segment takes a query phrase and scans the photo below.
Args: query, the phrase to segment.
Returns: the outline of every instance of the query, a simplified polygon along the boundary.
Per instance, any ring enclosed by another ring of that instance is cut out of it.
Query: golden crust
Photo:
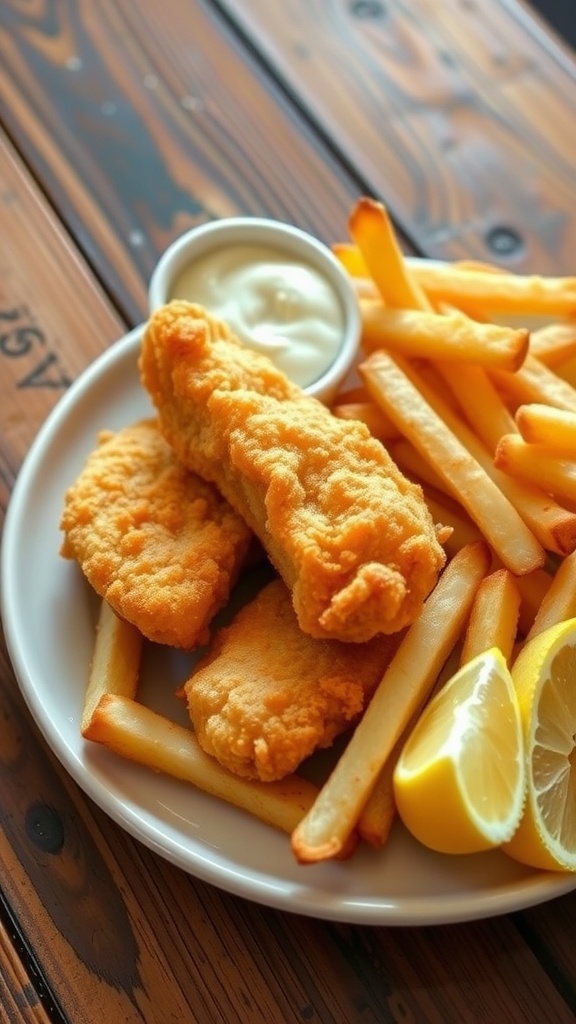
[[[282,581],[276,580],[264,587],[254,600],[243,607],[229,626],[219,630],[208,653],[198,664],[185,686],[188,708],[199,742],[205,750],[238,775],[269,781],[291,774],[316,748],[329,746],[336,737],[356,721],[380,679],[397,643],[397,638],[381,636],[362,646],[312,639],[299,629],[289,593]]]
[[[119,615],[134,624],[149,640],[190,649],[209,640],[209,624],[214,614],[225,605],[251,542],[250,530],[211,484],[206,483],[179,463],[154,421],[146,420],[115,433],[102,431],[97,448],[91,453],[82,472],[66,494],[61,526],[65,534],[61,555],[76,559],[93,588]]]
[[[163,433],[185,465],[214,482],[259,538],[291,592],[300,627],[314,637],[362,642],[381,632],[395,632],[416,619],[446,559],[420,488],[404,478],[380,442],[374,439],[362,423],[335,418],[321,403],[305,395],[264,357],[243,347],[224,324],[193,304],[176,301],[154,313],[145,332],[141,358],[142,379],[158,410]]]

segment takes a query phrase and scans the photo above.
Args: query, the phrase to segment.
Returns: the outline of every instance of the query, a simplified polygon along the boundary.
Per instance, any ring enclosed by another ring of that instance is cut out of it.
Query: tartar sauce
[[[333,362],[341,346],[344,327],[344,312],[339,298],[332,284],[314,266],[289,259],[282,251],[259,245],[233,245],[211,251],[200,257],[176,276],[170,295],[171,299],[185,299],[202,305],[215,315],[226,321],[239,339],[253,349],[266,353],[289,378],[303,388],[315,382]]]

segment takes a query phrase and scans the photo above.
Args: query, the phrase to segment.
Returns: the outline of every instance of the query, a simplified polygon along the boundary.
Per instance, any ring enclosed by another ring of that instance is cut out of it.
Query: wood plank
[[[2,226],[2,245],[0,249],[0,399],[2,439],[0,450],[0,521],[21,462],[39,426],[64,392],[71,380],[108,345],[124,333],[125,328],[77,252],[71,245],[59,221],[24,168],[22,163],[4,135],[0,131],[0,218]]]
[[[317,123],[323,125],[373,194],[383,198],[416,247],[429,256],[442,258],[471,257],[491,259],[520,270],[573,273],[576,238],[576,215],[573,202],[574,172],[571,150],[566,146],[576,114],[576,61],[526,17],[526,9],[513,0],[480,4],[448,0],[390,0],[386,3],[346,3],[336,0],[310,6],[303,0],[290,0],[278,6],[259,0],[247,5],[240,0],[223,0],[222,4],[244,34],[257,46]]]
[[[47,1011],[43,1005],[35,983],[23,964],[15,947],[13,937],[0,921],[0,1005],[5,1015],[4,1019],[11,1022],[19,1020],[24,1024],[52,1024]]]
[[[530,909],[516,916],[516,922],[524,939],[531,948],[558,991],[562,993],[576,1020],[576,974],[574,962],[574,919],[576,912],[576,893],[572,893],[565,897]]]
[[[524,945],[509,917],[469,924],[426,928],[367,928],[310,921],[298,916],[287,918],[249,905],[244,908],[248,925],[248,942],[267,950],[268,970],[279,978],[280,987],[284,985],[282,964],[286,956],[296,972],[318,991],[313,1005],[321,1021],[358,1021],[359,1015],[350,1015],[350,1003],[343,1000],[343,992],[349,993],[356,1008],[362,1007],[368,1021],[425,1021],[429,1024],[457,1024],[461,1021],[489,1024],[499,1020],[520,1021],[524,1024],[570,1020],[570,1012],[551,981],[543,976],[537,957]],[[320,996],[326,1007],[320,1011]]]
[[[295,223],[330,242],[344,235],[348,212],[360,187],[268,75],[223,24],[209,2],[181,0],[121,5],[111,0],[96,4],[86,0],[73,4],[23,6],[15,0],[0,4],[0,89],[2,118],[11,136],[127,320],[134,324],[146,315],[146,284],[159,254],[177,234],[194,224],[215,217],[240,213],[272,216]]]

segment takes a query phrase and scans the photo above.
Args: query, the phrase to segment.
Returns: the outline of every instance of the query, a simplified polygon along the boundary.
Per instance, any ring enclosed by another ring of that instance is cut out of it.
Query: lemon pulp
[[[477,852],[497,846],[510,839],[518,825],[524,801],[525,773],[521,724],[517,697],[505,659],[499,650],[493,648],[464,665],[432,700],[421,716],[403,749],[394,772],[395,797],[399,813],[408,829],[424,844],[440,852],[453,853]]]
[[[518,657],[512,669],[512,675],[517,690],[525,738],[528,785],[527,803],[519,829],[505,849],[513,857],[532,866],[551,869],[576,870],[576,618],[551,627],[528,642]]]

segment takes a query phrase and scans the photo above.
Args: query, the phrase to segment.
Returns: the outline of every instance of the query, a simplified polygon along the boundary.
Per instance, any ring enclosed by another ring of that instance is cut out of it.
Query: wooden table
[[[490,258],[520,271],[574,273],[576,244],[574,125],[576,121],[576,58],[519,0],[348,0],[187,0],[5,1],[0,7],[0,498],[4,510],[21,464],[40,425],[67,387],[98,354],[147,315],[147,278],[161,252],[183,229],[207,219],[239,213],[264,214],[290,221],[330,242],[346,238],[348,211],[361,192],[386,199],[408,251],[425,256]],[[26,710],[3,646],[0,694],[0,1000],[2,1021],[43,1022],[293,1022],[567,1022],[576,1019],[575,893],[496,919],[431,927],[384,928],[325,922],[260,906],[195,880],[128,836],[85,796],[51,754]]]

